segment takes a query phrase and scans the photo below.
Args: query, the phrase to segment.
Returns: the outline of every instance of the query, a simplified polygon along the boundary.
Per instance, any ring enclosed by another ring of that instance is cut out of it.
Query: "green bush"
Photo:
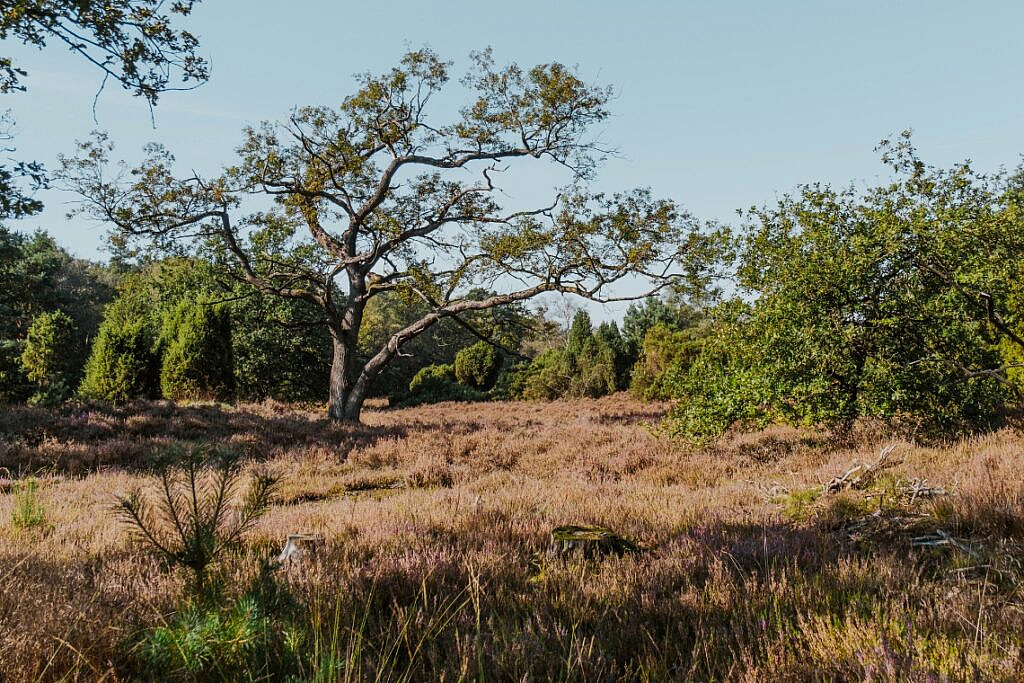
[[[612,393],[624,387],[629,370],[628,355],[617,326],[613,323],[602,323],[595,332],[587,312],[581,311],[576,314],[569,332],[565,349],[549,349],[535,357],[522,380],[522,397],[529,399],[549,400],[568,396],[575,397],[598,397]]]
[[[570,391],[573,381],[573,373],[567,352],[561,349],[550,349],[538,355],[533,361],[524,375],[522,397],[531,400],[550,400],[564,396]]]
[[[494,386],[501,368],[502,357],[494,346],[484,341],[480,341],[459,351],[455,356],[454,367],[455,378],[461,384],[480,390],[487,390]]]
[[[270,622],[253,599],[244,597],[228,608],[190,606],[181,612],[168,624],[154,629],[146,635],[138,651],[147,674],[157,679],[190,680],[258,680],[265,666],[259,656],[265,648]]]
[[[509,365],[504,368],[490,392],[490,398],[497,400],[516,400],[524,398],[525,386],[531,364],[530,361],[519,361]]]
[[[455,377],[454,365],[446,364],[444,365],[432,365],[422,368],[414,377],[409,386],[409,395],[402,401],[402,405],[413,405],[451,401],[458,401],[469,402],[486,400],[487,394],[459,383]]]
[[[160,384],[163,397],[178,400],[212,399],[221,400],[231,399],[234,392],[234,368],[232,354],[230,313],[227,307],[202,301],[195,302],[181,301],[165,318],[160,337],[160,345],[163,350]]]
[[[38,388],[29,403],[51,405],[62,402],[70,397],[79,372],[81,353],[77,328],[71,317],[60,311],[41,313],[33,321],[27,333],[24,348],[20,358],[22,367],[27,378]]]
[[[681,374],[685,373],[699,352],[702,342],[695,328],[680,330],[672,329],[663,323],[658,323],[647,330],[642,342],[639,358],[633,368],[629,390],[636,396],[645,400],[665,400],[673,398],[674,383]]]
[[[158,395],[159,369],[158,357],[153,350],[154,340],[149,326],[141,319],[129,322],[111,316],[104,319],[86,365],[85,376],[79,391],[83,397],[122,403],[139,397],[154,397]]]
[[[327,394],[332,350],[330,336],[324,325],[311,323],[318,320],[319,314],[313,305],[305,301],[255,293],[246,285],[235,290],[240,299],[231,304],[232,329],[231,334],[236,396],[240,400],[259,401],[269,397],[284,401],[322,401]]]

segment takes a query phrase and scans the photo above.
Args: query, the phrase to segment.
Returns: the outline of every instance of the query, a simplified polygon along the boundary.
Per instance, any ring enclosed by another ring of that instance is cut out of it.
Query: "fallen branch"
[[[931,485],[926,479],[914,479],[908,485],[907,490],[910,494],[910,503],[913,504],[917,498],[932,498],[948,494],[943,487]]]
[[[911,545],[917,547],[927,547],[950,546],[955,548],[969,555],[977,561],[981,560],[980,555],[970,547],[963,542],[953,537],[941,529],[937,529],[934,533],[929,535],[916,537],[911,539]]]
[[[888,458],[895,449],[897,444],[889,444],[881,450],[879,457],[873,464],[859,464],[852,467],[843,474],[834,478],[824,485],[824,494],[832,494],[850,488],[862,488],[868,484],[878,472],[890,465]]]

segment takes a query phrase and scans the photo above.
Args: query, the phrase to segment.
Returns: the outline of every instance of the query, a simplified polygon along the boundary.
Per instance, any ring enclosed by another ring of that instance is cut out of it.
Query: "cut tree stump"
[[[642,547],[604,527],[591,526],[565,525],[557,527],[552,530],[548,554],[555,557],[563,557],[576,554],[588,558],[598,557],[612,554],[619,556],[628,553],[640,552]]]
[[[317,534],[290,534],[282,551],[275,560],[275,568],[289,568],[300,563],[319,546],[324,542],[324,536]]]

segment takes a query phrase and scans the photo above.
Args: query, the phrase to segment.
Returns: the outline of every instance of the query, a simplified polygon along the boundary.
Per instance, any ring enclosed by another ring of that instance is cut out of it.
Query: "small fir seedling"
[[[188,569],[191,573],[195,590],[201,596],[206,593],[208,570],[228,548],[235,546],[268,508],[278,480],[267,473],[254,473],[240,505],[233,504],[241,481],[241,456],[236,450],[209,444],[198,444],[187,447],[172,446],[160,454],[158,472],[159,494],[151,501],[137,488],[117,500],[116,513],[135,530],[147,546],[170,564]]]

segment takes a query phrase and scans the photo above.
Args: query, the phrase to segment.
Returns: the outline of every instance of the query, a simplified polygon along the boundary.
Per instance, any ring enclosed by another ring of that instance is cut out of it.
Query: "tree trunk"
[[[328,416],[331,420],[358,423],[364,396],[356,396],[354,390],[351,367],[356,349],[349,347],[348,341],[343,332],[332,329],[333,354],[329,385]]]

